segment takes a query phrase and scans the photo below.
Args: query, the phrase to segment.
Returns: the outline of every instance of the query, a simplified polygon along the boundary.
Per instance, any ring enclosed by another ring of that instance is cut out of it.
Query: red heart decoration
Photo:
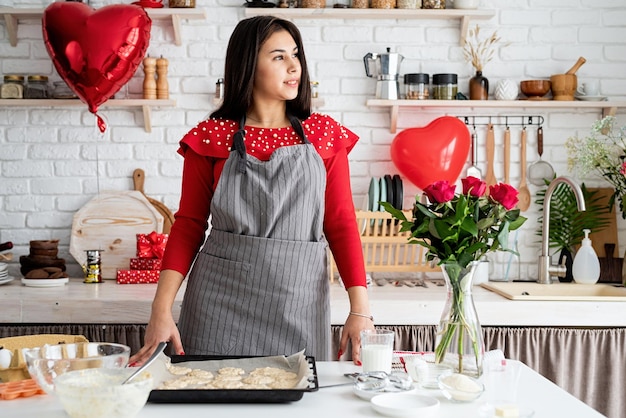
[[[402,174],[422,190],[436,181],[447,180],[452,184],[456,181],[467,159],[470,146],[470,134],[465,124],[457,118],[449,116],[445,116],[436,119],[424,127],[405,129],[396,135],[391,145],[391,159]]]
[[[99,106],[111,97],[133,76],[147,49],[150,37],[151,20],[143,8],[135,5],[111,5],[103,7],[96,11],[84,3],[59,1],[51,4],[45,9],[43,16],[43,31],[44,43],[58,73],[68,85],[88,107],[90,112],[96,113]]]

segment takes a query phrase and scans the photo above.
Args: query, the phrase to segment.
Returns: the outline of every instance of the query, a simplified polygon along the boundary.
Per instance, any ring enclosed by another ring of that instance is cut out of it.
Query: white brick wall
[[[97,171],[101,189],[131,190],[133,169],[146,170],[145,193],[177,210],[182,160],[176,153],[178,138],[213,109],[212,98],[216,79],[222,76],[226,44],[235,23],[243,17],[240,0],[196,0],[197,6],[207,10],[207,21],[191,20],[182,24],[183,46],[174,46],[172,26],[162,21],[154,21],[149,54],[168,58],[171,97],[177,100],[177,108],[153,110],[153,133],[144,132],[141,109],[99,109],[110,126],[104,136],[96,132],[93,116],[84,108],[39,109],[0,107],[0,242],[13,241],[15,256],[28,254],[28,240],[55,238],[61,239],[61,256],[69,260],[72,275],[81,274],[68,251],[73,214],[97,193]],[[398,173],[389,157],[389,146],[395,135],[389,132],[389,111],[365,106],[366,99],[374,97],[375,81],[365,76],[362,58],[368,52],[383,52],[387,46],[405,56],[401,72],[458,72],[460,90],[467,93],[467,84],[474,71],[463,59],[459,41],[459,23],[455,20],[331,20],[297,19],[303,35],[312,78],[320,82],[320,93],[326,104],[322,111],[334,116],[362,137],[351,155],[352,181],[355,205],[360,208],[371,177]],[[492,87],[501,79],[541,78],[566,71],[582,54],[588,61],[578,72],[579,78],[594,77],[601,78],[601,93],[622,100],[626,95],[626,0],[481,0],[481,8],[497,10],[494,19],[478,22],[486,34],[495,30],[508,43],[484,69]],[[569,135],[586,132],[600,112],[560,111],[522,112],[519,108],[475,111],[475,115],[544,115],[545,159],[551,161],[560,175],[568,174],[562,144]],[[43,46],[40,23],[33,21],[19,24],[19,45],[11,48],[4,24],[0,33],[0,73],[42,73],[59,80]],[[537,208],[534,203],[526,214],[530,219],[519,234],[523,274],[536,277],[537,236]],[[399,114],[398,129],[424,125],[442,114],[467,115],[473,112],[465,109],[404,110]],[[519,132],[513,130],[511,184],[519,185]],[[120,92],[121,97],[141,97],[142,69]],[[23,0],[0,0],[1,6],[44,7],[51,1]],[[536,160],[536,134],[531,128],[528,140],[528,162]],[[405,181],[406,207],[419,190]],[[620,223],[621,254],[626,247],[626,224]],[[108,0],[90,1],[95,8],[115,2]],[[484,147],[485,129],[479,127],[479,142]],[[502,146],[502,131],[496,131],[496,144]],[[589,186],[606,185],[600,181],[585,180]],[[478,155],[485,173],[484,149]],[[496,173],[502,180],[503,168],[498,163]],[[626,123],[623,109],[617,115]],[[17,275],[17,263],[10,266]],[[502,162],[501,150],[495,158]]]

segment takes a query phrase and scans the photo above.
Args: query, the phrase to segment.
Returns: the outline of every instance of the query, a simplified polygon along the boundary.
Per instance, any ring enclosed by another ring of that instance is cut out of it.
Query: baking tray
[[[182,389],[162,390],[156,389],[152,390],[148,398],[148,402],[157,403],[283,403],[301,400],[305,392],[316,392],[319,388],[315,360],[313,356],[306,356],[310,372],[308,388],[296,389]],[[193,355],[180,356],[174,355],[171,359],[172,364],[189,361],[204,361],[233,359],[252,358],[241,356],[215,356]]]

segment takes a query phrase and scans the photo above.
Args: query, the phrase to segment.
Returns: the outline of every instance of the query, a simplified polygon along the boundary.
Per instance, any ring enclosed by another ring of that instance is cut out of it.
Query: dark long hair
[[[286,30],[293,38],[297,46],[299,60],[302,68],[298,94],[295,99],[287,101],[286,107],[287,113],[303,120],[309,117],[311,113],[311,93],[310,82],[301,35],[297,27],[291,22],[272,16],[257,16],[239,21],[229,40],[225,62],[224,85],[224,97],[222,105],[211,114],[211,118],[229,119],[238,121],[247,111],[252,104],[252,98],[254,78],[259,50],[262,44],[274,33],[281,30]]]

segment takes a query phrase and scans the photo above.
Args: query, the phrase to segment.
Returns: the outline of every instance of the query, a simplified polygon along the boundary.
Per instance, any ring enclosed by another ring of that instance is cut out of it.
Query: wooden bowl
[[[525,80],[520,82],[520,89],[524,95],[531,99],[536,98],[541,98],[549,92],[551,88],[551,82],[547,80]]]

